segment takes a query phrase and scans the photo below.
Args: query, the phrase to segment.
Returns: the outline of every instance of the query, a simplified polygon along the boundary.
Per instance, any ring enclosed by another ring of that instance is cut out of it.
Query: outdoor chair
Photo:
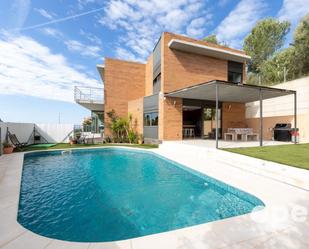
[[[27,146],[27,143],[21,143],[18,139],[15,134],[10,134],[12,133],[8,132],[8,135],[11,142],[14,146],[16,148],[20,150],[24,147]]]
[[[77,143],[80,144],[85,144],[86,142],[86,135],[82,135],[77,139]]]

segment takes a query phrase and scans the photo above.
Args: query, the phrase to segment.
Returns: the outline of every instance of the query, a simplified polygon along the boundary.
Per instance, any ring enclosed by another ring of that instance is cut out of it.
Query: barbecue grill
[[[291,141],[291,130],[292,132],[291,124],[289,123],[277,123],[273,129],[274,133],[274,140],[277,141]]]

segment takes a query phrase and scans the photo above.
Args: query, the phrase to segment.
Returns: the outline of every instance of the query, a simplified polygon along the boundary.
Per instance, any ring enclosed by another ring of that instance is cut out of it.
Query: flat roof
[[[172,97],[191,99],[207,100],[214,101],[216,100],[216,85],[218,85],[218,97],[219,101],[228,102],[232,102],[245,103],[252,102],[260,100],[260,91],[262,91],[262,98],[267,99],[284,96],[297,93],[296,91],[262,86],[246,84],[239,84],[226,81],[214,80],[212,81],[206,82],[192,86],[170,92],[165,94],[165,96]]]
[[[172,39],[168,44],[169,48],[178,50],[186,52],[198,54],[205,55],[209,56],[226,60],[229,60],[243,63],[244,62],[248,61],[252,58],[251,57],[245,54],[235,52],[237,51],[232,51],[214,47],[209,46],[181,40],[177,39]]]
[[[105,65],[101,64],[97,64],[96,66],[98,71],[99,71],[99,73],[102,79],[102,81],[104,81],[104,77]]]

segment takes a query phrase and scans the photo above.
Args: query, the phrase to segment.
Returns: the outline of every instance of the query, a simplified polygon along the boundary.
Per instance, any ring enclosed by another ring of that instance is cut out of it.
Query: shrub
[[[13,147],[10,143],[6,142],[4,142],[3,145],[4,148],[9,148]]]
[[[113,142],[120,143],[137,143],[138,141],[138,135],[136,131],[134,131],[132,123],[133,119],[131,114],[126,118],[117,116],[116,112],[113,110],[107,113],[107,114],[110,120],[109,127],[111,130],[113,135],[112,137]]]

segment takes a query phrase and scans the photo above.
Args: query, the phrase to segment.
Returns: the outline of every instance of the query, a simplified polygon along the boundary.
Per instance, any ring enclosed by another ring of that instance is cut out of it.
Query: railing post
[[[259,96],[260,100],[259,102],[260,104],[259,103],[260,107],[260,146],[263,146],[263,99],[262,90],[260,87],[259,92]]]

